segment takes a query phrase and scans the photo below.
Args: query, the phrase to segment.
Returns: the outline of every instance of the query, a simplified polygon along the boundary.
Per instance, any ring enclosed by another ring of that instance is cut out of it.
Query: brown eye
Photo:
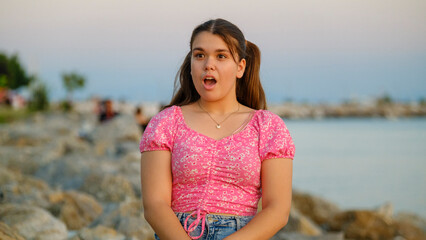
[[[200,53],[197,53],[193,56],[198,59],[205,57],[204,56],[204,54]]]

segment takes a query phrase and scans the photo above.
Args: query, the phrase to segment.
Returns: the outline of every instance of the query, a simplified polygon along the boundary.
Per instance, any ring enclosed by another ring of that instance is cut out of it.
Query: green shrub
[[[73,106],[71,102],[67,100],[64,100],[60,102],[59,105],[59,109],[65,112],[68,112],[72,110],[73,108]]]
[[[43,83],[39,81],[38,82],[31,86],[30,89],[30,95],[31,93],[30,99],[28,105],[29,110],[32,111],[44,111],[48,109],[49,107],[49,99],[47,86]]]

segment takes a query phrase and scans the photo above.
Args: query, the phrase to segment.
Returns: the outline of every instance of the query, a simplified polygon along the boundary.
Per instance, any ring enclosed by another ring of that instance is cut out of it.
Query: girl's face
[[[192,80],[197,91],[203,100],[210,101],[231,100],[236,99],[236,80],[243,76],[246,64],[245,59],[238,60],[239,56],[234,53],[234,59],[227,45],[220,36],[205,31],[198,34],[195,38],[192,45],[191,70]]]

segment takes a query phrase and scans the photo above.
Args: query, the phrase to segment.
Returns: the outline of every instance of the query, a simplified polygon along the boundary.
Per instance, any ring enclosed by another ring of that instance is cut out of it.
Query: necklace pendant
[[[218,123],[216,127],[218,129],[220,129],[221,127]]]

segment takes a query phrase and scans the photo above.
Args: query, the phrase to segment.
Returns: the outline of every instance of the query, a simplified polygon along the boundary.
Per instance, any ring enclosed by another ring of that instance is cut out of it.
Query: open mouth
[[[212,77],[206,77],[204,80],[204,84],[207,85],[212,85],[216,84],[217,81]]]
[[[212,89],[215,85],[217,82],[215,78],[213,77],[207,76],[209,77],[205,77],[203,80],[204,85],[206,89]]]

